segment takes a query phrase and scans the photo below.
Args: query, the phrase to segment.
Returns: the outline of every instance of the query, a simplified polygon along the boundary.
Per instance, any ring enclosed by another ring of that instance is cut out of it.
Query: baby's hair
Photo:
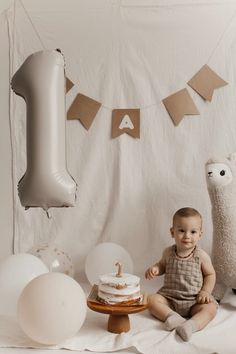
[[[179,217],[188,217],[199,216],[201,220],[202,218],[202,217],[200,213],[195,209],[190,207],[186,207],[182,208],[176,211],[173,217],[173,225],[174,223],[176,218]]]

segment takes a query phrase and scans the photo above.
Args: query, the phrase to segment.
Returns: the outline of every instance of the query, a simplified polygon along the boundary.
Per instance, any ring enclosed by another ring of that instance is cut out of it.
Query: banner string
[[[218,40],[209,57],[206,62],[207,64],[211,60],[217,49],[220,45],[234,18],[236,14],[236,9],[229,21],[220,35]],[[40,35],[32,20],[32,19],[24,5],[24,4],[22,0],[18,0],[21,5],[33,29],[44,51],[46,48]],[[137,107],[135,107],[140,109],[141,110],[149,108],[157,105],[160,103],[155,102],[150,104],[142,106]],[[101,105],[102,107],[106,109],[111,111],[114,109],[109,106],[102,104]],[[74,86],[79,88],[79,85],[73,82]],[[95,100],[97,100],[96,99],[90,96],[89,97],[91,98]],[[14,46],[15,44],[15,39],[14,41]],[[15,0],[15,4],[16,2],[17,0]]]
[[[34,24],[30,16],[28,11],[26,9],[22,1],[23,0],[18,0],[22,7],[32,27],[33,28],[36,35],[37,36],[40,43],[43,49],[46,49],[44,44],[39,33]]]

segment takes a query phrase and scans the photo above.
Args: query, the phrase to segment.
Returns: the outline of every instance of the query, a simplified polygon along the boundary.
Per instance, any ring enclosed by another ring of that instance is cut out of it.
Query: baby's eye
[[[180,229],[179,232],[184,233],[184,230],[182,229]]]
[[[220,173],[221,176],[224,176],[225,174],[225,170],[221,170]]]
[[[194,230],[190,232],[193,234],[195,234],[197,232]]]

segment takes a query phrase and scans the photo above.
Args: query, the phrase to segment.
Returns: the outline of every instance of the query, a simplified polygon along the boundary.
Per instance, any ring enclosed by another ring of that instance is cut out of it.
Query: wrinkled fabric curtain
[[[66,60],[66,75],[76,85],[66,94],[67,110],[77,94],[81,93],[103,103],[90,129],[86,131],[78,120],[66,121],[66,152],[68,169],[78,184],[77,206],[70,208],[51,208],[49,218],[41,208],[31,208],[27,211],[21,206],[17,192],[17,183],[26,170],[26,108],[23,100],[11,93],[10,125],[12,142],[14,209],[14,252],[23,252],[42,242],[54,242],[71,254],[78,279],[84,272],[84,263],[86,255],[98,242],[107,241],[118,243],[129,252],[134,262],[134,273],[143,274],[144,270],[159,258],[164,248],[172,243],[169,231],[172,215],[179,207],[190,206],[199,210],[203,217],[203,236],[200,244],[206,251],[211,252],[212,234],[211,207],[206,186],[204,164],[211,156],[226,155],[236,150],[236,102],[235,98],[236,56],[235,42],[236,34],[236,3],[231,1],[152,1],[105,0],[73,1],[61,1],[57,8],[45,3],[26,8],[18,1],[8,11],[9,38],[11,51],[11,77],[29,55],[39,50],[60,48]],[[177,127],[173,124],[161,100],[185,86],[188,90],[200,112],[199,116],[186,116]],[[215,91],[212,102],[205,101],[186,84],[200,68],[206,63],[229,84]],[[140,140],[125,134],[115,139],[111,139],[112,108],[140,108]]]

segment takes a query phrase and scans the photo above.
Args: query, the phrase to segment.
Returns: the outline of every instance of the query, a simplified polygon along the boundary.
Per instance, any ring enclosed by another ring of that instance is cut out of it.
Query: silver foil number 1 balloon
[[[76,183],[67,171],[66,163],[65,132],[66,117],[65,100],[65,82],[64,57],[58,50],[47,50],[34,53],[29,56],[14,75],[11,82],[12,88],[16,94],[22,96],[26,102],[27,110],[27,168],[25,173],[19,182],[18,187],[19,197],[22,205],[27,208],[32,207],[41,207],[46,210],[51,207],[61,207],[74,206],[76,197]]]

